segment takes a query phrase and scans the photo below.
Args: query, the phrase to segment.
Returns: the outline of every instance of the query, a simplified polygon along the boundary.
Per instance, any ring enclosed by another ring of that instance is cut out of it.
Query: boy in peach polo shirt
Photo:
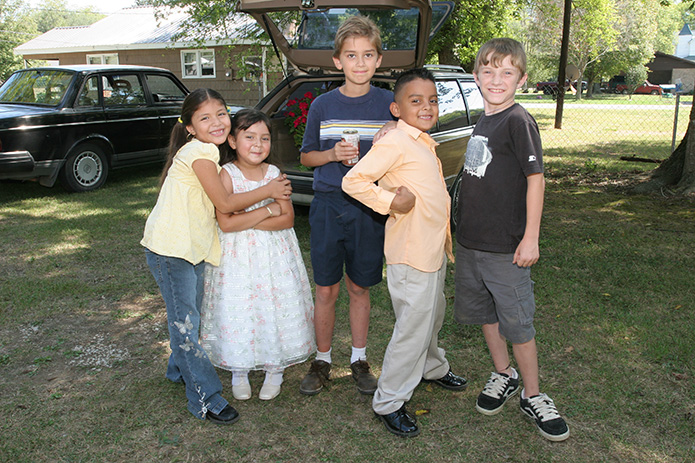
[[[390,214],[386,224],[384,250],[387,264],[387,281],[396,318],[393,334],[385,353],[382,371],[373,400],[373,409],[389,431],[403,437],[417,436],[420,432],[414,416],[406,412],[405,405],[421,380],[430,381],[450,390],[463,390],[467,385],[466,380],[452,373],[443,349],[438,347],[438,333],[442,326],[445,310],[444,284],[447,254],[453,262],[451,233],[449,227],[450,200],[435,148],[437,144],[427,132],[436,124],[438,116],[438,99],[434,76],[425,69],[416,69],[402,73],[395,85],[391,113],[400,119],[396,128],[387,133],[343,178],[342,187],[346,193],[381,214]]]

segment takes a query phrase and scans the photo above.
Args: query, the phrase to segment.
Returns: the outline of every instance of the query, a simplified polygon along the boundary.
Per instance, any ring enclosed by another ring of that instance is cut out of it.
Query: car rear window
[[[466,112],[466,106],[458,84],[456,80],[441,80],[436,82],[438,96],[439,98],[439,114],[438,131],[445,131],[464,127],[468,126],[468,116]]]
[[[468,110],[470,122],[471,125],[475,125],[484,111],[483,100],[482,95],[475,82],[467,81],[459,81],[465,98]]]
[[[14,73],[0,88],[0,102],[5,103],[17,103],[38,104],[56,106],[61,103],[72,79],[73,79],[74,73],[62,70],[30,70]]]
[[[169,76],[152,74],[147,74],[146,76],[147,86],[153,97],[155,103],[160,102],[183,101],[186,95],[184,91]]]

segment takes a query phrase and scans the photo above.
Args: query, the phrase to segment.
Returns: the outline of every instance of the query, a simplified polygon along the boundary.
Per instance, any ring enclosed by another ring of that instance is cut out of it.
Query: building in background
[[[104,18],[89,26],[61,27],[53,29],[15,48],[15,52],[30,65],[35,61],[52,61],[61,64],[115,64],[156,66],[170,70],[180,78],[190,90],[204,86],[220,92],[230,105],[253,106],[274,84],[273,75],[278,81],[281,75],[267,72],[277,60],[272,53],[267,53],[269,44],[258,39],[249,40],[247,31],[257,31],[256,22],[249,15],[237,14],[231,16],[227,33],[214,40],[199,40],[195,37],[176,38],[182,34],[184,23],[190,17],[181,10],[168,10],[158,15],[153,7],[134,7],[123,9]]]

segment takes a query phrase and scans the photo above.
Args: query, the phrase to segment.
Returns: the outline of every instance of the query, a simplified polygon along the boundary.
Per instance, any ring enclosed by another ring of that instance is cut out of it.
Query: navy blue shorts
[[[316,191],[310,208],[309,221],[311,228],[311,259],[315,284],[322,286],[331,286],[339,282],[345,272],[355,284],[364,287],[370,287],[382,281],[383,265],[384,226],[387,217],[377,213],[340,191],[328,193]]]

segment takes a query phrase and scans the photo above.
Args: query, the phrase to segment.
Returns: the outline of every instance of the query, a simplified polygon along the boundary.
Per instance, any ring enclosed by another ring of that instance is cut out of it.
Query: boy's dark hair
[[[212,89],[202,88],[198,88],[188,94],[184,100],[182,107],[181,114],[178,121],[174,126],[171,133],[169,142],[167,159],[160,178],[160,187],[164,182],[168,171],[178,150],[190,140],[186,126],[190,125],[193,114],[195,113],[202,104],[211,99],[217,100],[226,108],[226,104],[222,96],[216,91]]]
[[[272,137],[271,122],[269,117],[264,113],[256,109],[243,109],[232,115],[230,135],[236,138],[236,136],[241,130],[246,130],[258,122],[263,122],[267,127]],[[220,165],[235,161],[237,158],[235,150],[230,147],[228,142],[220,147]],[[272,144],[271,146],[271,154],[272,152]]]
[[[383,56],[382,43],[378,26],[370,19],[364,16],[357,15],[346,19],[340,26],[336,34],[334,41],[334,50],[333,57],[339,58],[345,40],[351,37],[366,37],[376,49],[378,55]]]
[[[394,101],[398,98],[400,93],[405,85],[410,82],[417,79],[428,80],[436,84],[434,76],[431,71],[425,68],[416,68],[404,72],[399,75],[394,86]]]

